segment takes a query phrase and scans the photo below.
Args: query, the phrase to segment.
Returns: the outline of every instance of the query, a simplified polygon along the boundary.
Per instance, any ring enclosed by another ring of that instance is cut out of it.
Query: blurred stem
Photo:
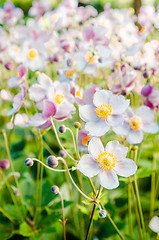
[[[6,213],[0,206],[0,212],[2,212],[2,214],[6,217],[13,223],[14,223],[14,220],[7,214],[9,213]]]
[[[151,178],[151,190],[150,205],[150,219],[152,218],[154,209],[155,197],[155,172],[153,172]],[[156,167],[156,157],[153,155],[152,169],[155,169]]]
[[[140,240],[144,239],[143,238],[141,228],[140,219],[137,206],[135,196],[133,185],[131,182],[131,187],[133,199],[135,212],[136,214],[136,218],[138,225]]]
[[[57,140],[59,144],[62,149],[67,155],[69,158],[76,162],[77,162],[66,150],[61,143],[61,142],[58,135],[54,122],[52,118],[50,118],[52,124],[55,134]]]
[[[131,201],[131,179],[129,176],[128,190],[128,212],[129,226],[129,233],[132,234],[132,216]]]
[[[88,240],[89,234],[90,233],[91,227],[93,220],[94,215],[96,207],[97,206],[96,203],[94,203],[91,215],[88,228],[87,231],[85,240]],[[104,188],[100,185],[99,191],[97,192],[95,200],[96,199],[97,200],[101,193],[103,189]]]
[[[121,233],[120,232],[118,228],[108,213],[107,212],[107,216],[109,220],[118,234],[121,239],[124,240],[125,240]]]
[[[65,227],[66,221],[64,217],[64,204],[62,195],[60,191],[59,190],[59,194],[61,199],[62,213],[62,217],[63,221],[62,219],[63,224],[63,228],[64,240],[66,240],[66,232]]]
[[[78,137],[79,129],[77,127],[76,132],[76,141],[77,155],[78,159],[80,159],[80,156],[78,146]]]
[[[97,192],[95,188],[91,178],[89,178],[90,183],[93,191],[96,196]]]
[[[141,220],[142,226],[144,233],[145,236],[145,226],[143,213],[140,199],[139,191],[137,181],[136,172],[134,176],[134,181],[136,194],[138,206]],[[136,164],[137,158],[137,153],[138,149],[135,149],[134,156],[134,161]]]
[[[5,143],[6,151],[7,151],[8,159],[9,160],[12,172],[15,172],[14,166],[12,161],[10,151],[8,142],[7,135],[5,130],[1,130],[1,132],[3,135]],[[18,180],[17,179],[14,174],[14,178],[16,185],[17,189],[18,187],[19,192],[19,196],[23,210],[24,215],[23,217],[24,219],[25,213],[25,208],[24,208],[22,196]]]
[[[74,135],[71,129],[67,127],[65,128],[70,132],[72,136],[73,142],[74,147],[77,158],[78,160],[80,158],[78,154],[77,147]]]

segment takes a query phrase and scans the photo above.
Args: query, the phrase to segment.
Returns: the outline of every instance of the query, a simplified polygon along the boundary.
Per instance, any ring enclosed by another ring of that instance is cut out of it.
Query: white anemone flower
[[[151,219],[151,220],[149,224],[149,228],[154,232],[157,233],[159,233],[159,217],[155,216]]]
[[[104,188],[109,189],[113,189],[118,187],[119,183],[117,175],[124,177],[128,177],[136,173],[137,167],[134,161],[126,157],[128,150],[128,148],[123,146],[117,141],[112,141],[108,142],[105,148],[104,147],[100,139],[96,137],[93,137],[90,141],[88,145],[88,150],[89,154],[83,155],[77,165],[77,169],[81,172],[86,176],[91,177],[98,175],[98,178],[100,183]]]
[[[85,130],[89,132],[90,135],[95,136],[101,136],[108,132],[111,126],[116,127],[123,123],[124,118],[123,114],[129,106],[130,100],[126,100],[123,95],[113,95],[111,91],[105,90],[97,90],[93,97],[93,103],[91,104],[87,104],[79,107],[79,112],[81,119],[85,121],[86,122],[85,129]]]

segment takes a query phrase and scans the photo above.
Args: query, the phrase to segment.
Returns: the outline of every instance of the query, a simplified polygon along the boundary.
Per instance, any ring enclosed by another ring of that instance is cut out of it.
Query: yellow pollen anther
[[[98,156],[97,162],[100,163],[100,167],[104,170],[106,171],[108,170],[112,170],[115,166],[117,160],[116,156],[112,153],[109,153],[105,151],[106,152],[103,152],[100,154]]]
[[[95,64],[93,63],[97,60],[97,56],[91,51],[90,51],[86,53],[84,59],[85,57],[85,61],[91,64]]]
[[[143,26],[140,30],[140,33],[143,33],[144,32],[146,28],[144,27]]]
[[[66,76],[68,77],[72,76],[72,75],[74,72],[74,70],[72,69],[66,71]]]
[[[19,52],[19,47],[15,46],[17,47],[14,47],[14,51],[17,52]]]
[[[130,127],[134,130],[137,130],[141,127],[142,123],[141,118],[137,116],[135,116],[131,118],[129,122]]]
[[[108,104],[104,103],[102,104],[95,109],[96,113],[98,117],[104,119],[108,117],[109,116],[111,116],[112,110],[112,106],[110,105],[106,105]]]
[[[62,103],[64,99],[64,96],[60,94],[57,94],[55,98],[55,102],[58,104]]]
[[[88,142],[88,140],[92,137],[89,136],[87,136],[83,138],[82,141],[82,145],[83,145],[87,146]]]
[[[38,54],[37,50],[32,48],[32,49],[29,50],[28,55],[29,58],[32,59],[36,58]]]
[[[77,90],[75,96],[79,97],[81,100],[82,98],[81,94],[79,90]]]

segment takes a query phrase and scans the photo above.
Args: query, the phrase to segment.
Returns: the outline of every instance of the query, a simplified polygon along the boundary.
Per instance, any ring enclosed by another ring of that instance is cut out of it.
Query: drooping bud
[[[56,157],[52,155],[48,157],[47,160],[47,165],[52,168],[54,168],[58,166],[58,161]]]
[[[12,71],[14,67],[14,63],[12,62],[8,62],[5,64],[5,68],[8,70]]]
[[[58,69],[56,72],[57,75],[60,76],[64,73],[63,72],[62,69]]]
[[[80,122],[75,122],[74,125],[75,128],[81,129],[82,127]]]
[[[66,152],[62,150],[60,150],[59,153],[60,156],[64,158],[67,156]]]
[[[106,211],[107,210],[101,210],[99,211],[99,215],[101,218],[105,218],[107,214]]]
[[[145,95],[145,97],[150,95],[153,89],[153,88],[149,83],[147,84],[142,88],[141,93],[144,97]]]
[[[68,59],[67,59],[66,63],[68,67],[72,67],[74,63],[74,60],[70,58]]]
[[[65,133],[66,132],[66,128],[65,125],[61,125],[58,130],[60,131],[58,132]]]
[[[33,160],[30,158],[28,158],[26,159],[24,164],[29,167],[33,166]]]
[[[10,167],[10,163],[8,159],[2,159],[0,162],[0,168],[2,168],[2,169],[6,170]]]
[[[54,194],[58,194],[59,193],[59,189],[58,186],[54,185],[51,187],[51,192]]]

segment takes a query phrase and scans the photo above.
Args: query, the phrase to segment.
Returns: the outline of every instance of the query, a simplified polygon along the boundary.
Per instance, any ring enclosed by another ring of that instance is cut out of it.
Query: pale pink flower
[[[149,227],[153,232],[158,233],[159,233],[159,217],[158,216],[154,216],[151,220],[149,224]]]
[[[108,142],[105,148],[104,147],[100,139],[95,137],[93,137],[90,141],[88,145],[88,150],[89,154],[83,155],[77,165],[77,169],[82,172],[85,176],[92,177],[98,175],[98,179],[101,185],[105,188],[110,189],[117,188],[119,185],[119,183],[117,175],[124,177],[128,177],[136,173],[137,167],[134,161],[126,157],[128,150],[128,148],[123,146],[117,141],[112,141]]]

